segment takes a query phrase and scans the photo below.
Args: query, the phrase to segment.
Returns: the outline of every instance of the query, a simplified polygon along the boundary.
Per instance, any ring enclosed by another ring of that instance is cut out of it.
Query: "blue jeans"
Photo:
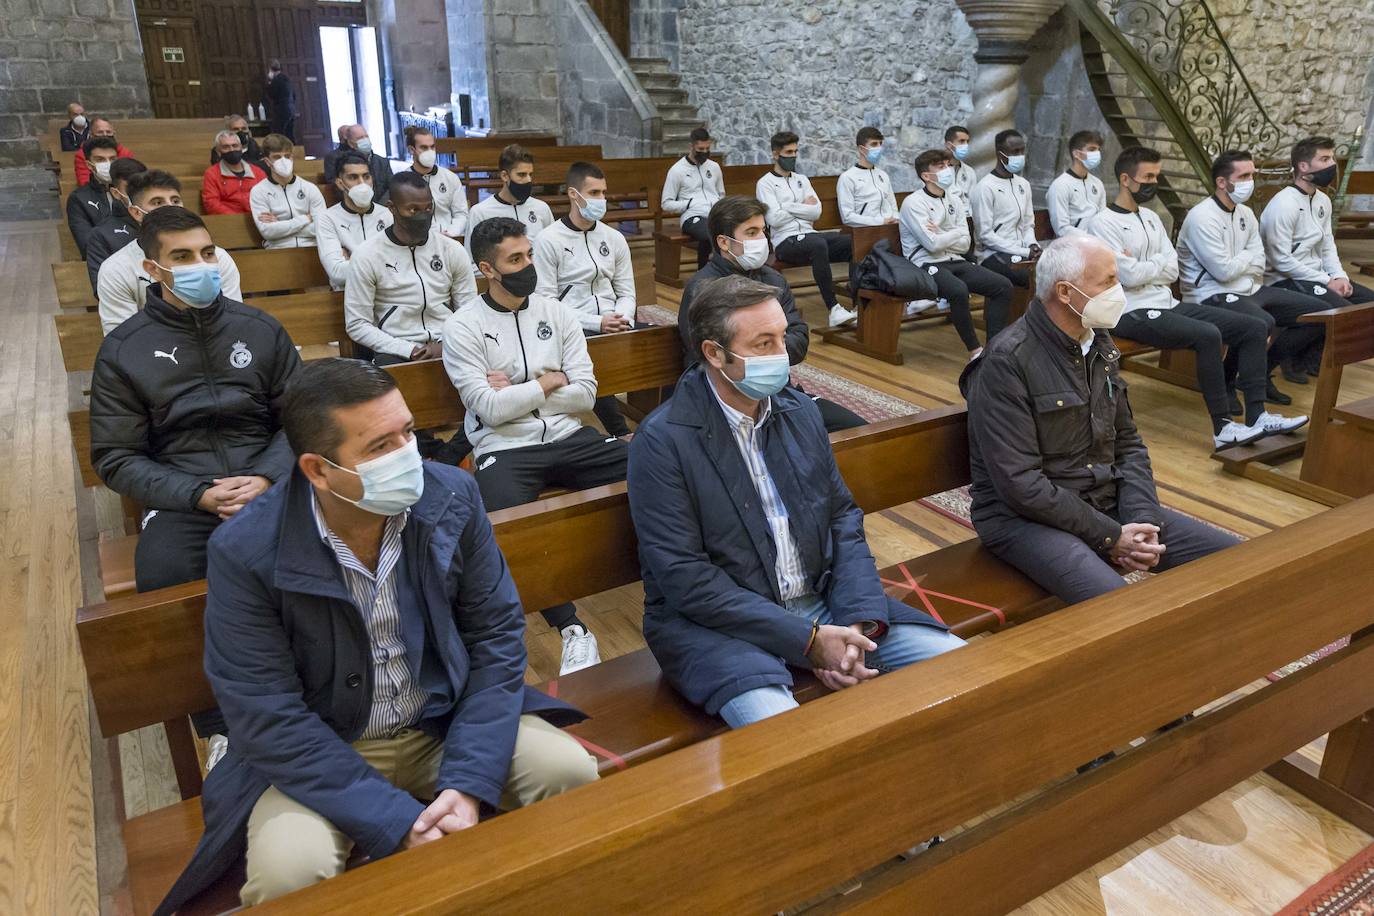
[[[965,640],[934,627],[917,624],[892,624],[878,642],[878,650],[866,654],[866,666],[887,673],[964,646]],[[738,728],[787,711],[798,706],[790,690],[780,684],[747,691],[731,699],[720,708],[720,715],[731,728]],[[831,612],[822,599],[815,595],[801,598],[789,603],[788,610],[823,625],[832,623]]]

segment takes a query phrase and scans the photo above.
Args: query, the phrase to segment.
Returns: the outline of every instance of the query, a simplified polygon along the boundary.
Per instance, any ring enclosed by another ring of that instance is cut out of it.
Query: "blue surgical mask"
[[[1019,174],[1024,169],[1026,156],[1024,155],[1006,156],[1006,165],[1007,171],[1013,174]]]
[[[734,354],[729,354],[744,363],[745,369],[744,378],[738,381],[725,376],[742,395],[754,400],[762,400],[781,391],[790,379],[790,366],[789,357],[785,354],[741,357]]]
[[[356,142],[355,146],[356,150],[366,155],[370,154],[373,148],[370,138],[364,137]]]
[[[870,147],[865,148],[865,156],[870,165],[877,165],[882,156],[883,150],[882,146]]]
[[[1100,166],[1102,159],[1102,153],[1098,150],[1093,150],[1085,153],[1085,157],[1083,161],[1085,168],[1091,171],[1096,169]]]
[[[377,458],[358,464],[355,470],[344,468],[327,458],[323,459],[337,469],[360,477],[365,495],[356,501],[330,490],[332,495],[365,511],[387,517],[396,515],[412,507],[421,497],[424,487],[423,463],[418,450],[418,441],[413,435],[405,445]]]
[[[607,210],[607,201],[604,199],[598,199],[586,198],[579,193],[578,196],[581,197],[584,203],[579,208],[579,213],[583,218],[593,222],[599,221],[605,217]]]
[[[964,143],[955,145],[952,151],[955,159],[961,162],[965,160],[969,153],[969,143]]]
[[[954,185],[956,176],[953,167],[947,165],[937,171],[935,178],[938,186],[947,190]]]
[[[221,291],[221,276],[217,264],[202,263],[168,268],[154,261],[154,264],[172,275],[172,283],[170,289],[181,301],[194,308],[207,308],[215,302]]]

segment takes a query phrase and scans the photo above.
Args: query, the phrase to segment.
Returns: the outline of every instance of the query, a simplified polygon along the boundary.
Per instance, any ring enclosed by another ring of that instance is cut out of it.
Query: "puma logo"
[[[484,338],[491,340],[499,346],[499,341],[498,336],[490,333],[484,332]]]
[[[174,347],[170,353],[155,349],[154,358],[166,358],[173,362],[174,364],[179,365],[175,355],[178,348],[180,347]]]
[[[89,205],[98,210],[100,209],[99,203],[94,201],[87,201],[88,205]]]

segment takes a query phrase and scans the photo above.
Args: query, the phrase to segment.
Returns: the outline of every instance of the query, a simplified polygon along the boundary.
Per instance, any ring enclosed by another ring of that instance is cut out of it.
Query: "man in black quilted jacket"
[[[106,336],[97,357],[91,389],[92,464],[110,489],[137,502],[144,509],[135,560],[137,589],[142,592],[205,577],[206,543],[217,526],[278,480],[290,475],[294,459],[280,426],[278,404],[288,382],[301,363],[288,333],[268,314],[222,295],[214,242],[200,217],[180,207],[167,206],[146,214],[136,239],[144,254],[143,269],[156,281],[148,287],[145,307]]]

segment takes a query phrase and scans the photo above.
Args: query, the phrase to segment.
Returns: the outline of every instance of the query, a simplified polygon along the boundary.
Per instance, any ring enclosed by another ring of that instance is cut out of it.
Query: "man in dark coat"
[[[695,349],[704,360],[683,374],[671,399],[648,418],[631,443],[628,491],[639,547],[645,593],[644,637],[668,679],[687,699],[736,728],[795,707],[788,666],[813,669],[825,685],[836,690],[964,645],[932,618],[886,596],[863,533],[863,517],[840,475],[819,413],[810,398],[786,386],[788,359],[785,344],[788,323],[774,287],[735,275],[714,281],[699,292],[688,315]]]
[[[505,809],[528,804],[596,779],[596,764],[577,742],[554,726],[581,718],[575,710],[525,686],[524,613],[470,473],[419,459],[413,419],[390,374],[360,361],[328,358],[298,372],[287,394],[282,421],[296,458],[295,471],[220,530],[210,544],[205,633],[205,670],[230,729],[229,750],[204,784],[205,833],[190,864],[158,910],[170,914],[217,878],[246,851],[245,906],[260,903],[341,872],[354,844],[374,860],[475,825],[480,806]]]
[[[298,115],[294,90],[289,79],[282,70],[280,62],[273,59],[269,65],[268,80],[264,91],[263,100],[268,107],[269,121],[269,132],[285,135],[295,143],[294,123]]]
[[[972,521],[986,548],[1068,603],[1076,603],[1125,585],[1122,572],[1169,569],[1237,543],[1236,537],[1159,505],[1146,448],[1136,428],[1118,367],[1119,353],[1109,334],[1125,303],[1112,250],[1095,238],[1078,233],[1055,241],[1041,254],[1036,271],[1037,295],[1023,317],[990,341],[980,358],[968,363],[960,383],[968,402],[972,488]]]
[[[773,286],[787,319],[785,346],[791,366],[801,364],[808,353],[810,333],[783,275],[766,264],[769,250],[765,229],[766,207],[755,198],[734,194],[718,201],[709,210],[706,225],[714,246],[711,257],[686,284],[680,301],[678,329],[683,343],[685,365],[690,366],[700,361],[702,355],[694,350],[690,338],[688,316],[691,303],[701,288],[716,278],[739,275]],[[865,425],[866,421],[857,414],[838,404],[820,397],[811,397],[821,413],[827,431],[833,432]]]

